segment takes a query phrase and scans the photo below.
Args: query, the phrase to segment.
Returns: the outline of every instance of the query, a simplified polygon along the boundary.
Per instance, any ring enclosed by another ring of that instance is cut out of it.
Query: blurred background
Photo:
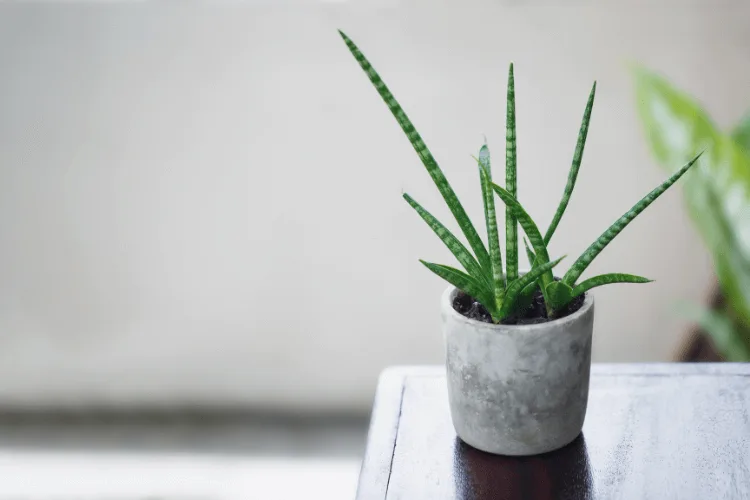
[[[628,272],[655,279],[649,286],[614,285],[596,290],[595,362],[748,360],[750,304],[749,133],[739,124],[750,105],[750,6],[736,0],[560,2],[544,1],[293,0],[205,2],[0,2],[0,476],[0,498],[145,498],[352,498],[377,376],[389,364],[440,364],[443,352],[438,298],[446,285],[418,264],[418,258],[451,263],[451,256],[399,196],[406,190],[445,222],[450,215],[413,150],[335,31],[343,28],[374,64],[419,129],[472,217],[482,217],[479,184],[473,159],[485,136],[499,158],[504,147],[505,83],[508,62],[515,61],[520,198],[542,228],[548,225],[563,189],[590,85],[598,80],[597,98],[578,185],[551,247],[551,254],[577,256],[611,223],[699,149],[709,148],[700,169],[648,209],[595,261],[589,273]]]

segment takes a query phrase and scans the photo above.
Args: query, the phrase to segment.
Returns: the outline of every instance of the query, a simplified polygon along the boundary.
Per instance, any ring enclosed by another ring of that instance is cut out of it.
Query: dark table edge
[[[428,370],[438,376],[439,372],[432,367],[402,366],[394,366],[383,371],[379,378],[367,439],[367,446],[360,473],[356,499],[371,498],[385,499],[387,492],[397,435],[402,403],[405,379],[409,376]],[[367,490],[363,492],[363,485],[367,485]]]
[[[396,366],[385,369],[380,375],[367,438],[367,446],[360,473],[357,494],[357,500],[386,499],[393,457],[396,445],[396,441],[406,379],[410,377],[440,377],[445,375],[445,367],[431,365],[429,366]],[[750,376],[750,363],[660,363],[592,363],[592,376],[652,376],[656,377],[682,375],[723,375]]]

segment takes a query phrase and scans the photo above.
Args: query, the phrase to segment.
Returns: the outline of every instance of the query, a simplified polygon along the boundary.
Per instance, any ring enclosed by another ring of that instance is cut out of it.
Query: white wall
[[[648,155],[635,114],[626,62],[645,61],[700,97],[723,125],[739,117],[750,99],[750,33],[746,28],[750,9],[739,2],[688,2],[497,2],[386,2],[312,3],[276,7],[229,3],[211,7],[162,5],[0,5],[0,405],[157,403],[259,404],[291,408],[367,408],[379,369],[394,363],[438,363],[442,356],[438,298],[445,285],[418,264],[417,257],[452,263],[449,254],[399,196],[404,189],[446,221],[449,215],[413,151],[336,34],[343,27],[371,59],[410,114],[472,215],[482,216],[476,169],[470,158],[486,133],[498,159],[502,158],[505,77],[509,60],[516,61],[520,196],[542,227],[548,224],[564,185],[590,83],[599,82],[593,121],[578,187],[553,243],[552,254],[569,254],[567,265],[616,218],[664,177]],[[680,193],[677,189],[660,199],[599,257],[590,272],[633,272],[657,279],[650,286],[613,286],[597,292],[595,359],[599,361],[670,360],[686,327],[669,310],[676,299],[703,299],[712,281],[710,262],[682,209]]]

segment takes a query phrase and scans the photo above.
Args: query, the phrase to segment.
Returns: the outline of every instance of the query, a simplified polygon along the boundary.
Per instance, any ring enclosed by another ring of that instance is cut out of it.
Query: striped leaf
[[[506,317],[512,313],[517,308],[515,304],[519,297],[527,286],[531,285],[545,273],[550,272],[565,256],[550,262],[540,265],[529,272],[510,283],[506,291],[506,295],[504,303],[500,313],[500,317]]]
[[[586,140],[596,91],[596,81],[594,83],[590,93],[579,131],[577,142],[571,167],[569,173],[567,183],[564,192],[552,221],[549,226],[544,238],[545,244],[549,244],[552,237],[566,209],[573,191],[582,160]]]
[[[519,293],[517,297],[513,302],[512,310],[511,314],[519,314],[531,305],[533,298],[534,294],[538,288],[538,283],[535,282],[528,285]]]
[[[405,193],[403,197],[430,227],[446,246],[470,275],[478,281],[482,282],[486,285],[490,284],[480,266],[465,246],[441,223],[410,196]]]
[[[488,242],[492,272],[492,286],[494,293],[494,297],[496,308],[500,308],[503,299],[505,288],[505,283],[502,266],[502,256],[500,248],[493,189],[492,191],[490,156],[488,147],[485,145],[481,148],[478,162],[483,198],[484,210],[487,228]]]
[[[526,238],[524,238],[524,243],[528,261],[529,261],[529,265],[530,269],[533,268],[536,256],[535,256],[533,251],[529,246],[529,244]]]
[[[525,309],[531,304],[534,294],[538,287],[538,284],[534,283],[526,286],[520,293],[518,297],[515,301],[513,314],[518,314]],[[524,237],[524,245],[530,269],[533,269],[535,262],[535,256],[529,245],[528,241]]]
[[[458,270],[448,266],[426,262],[422,260],[419,261],[434,273],[460,290],[466,293],[481,303],[495,319],[496,311],[492,297],[488,290],[482,284],[472,277]]]
[[[651,204],[683,175],[695,164],[702,153],[700,153],[663,183],[652,191],[638,202],[626,213],[606,230],[595,242],[591,244],[571,267],[563,278],[564,282],[572,286],[584,271],[599,254],[631,221]]]
[[[596,276],[588,279],[575,286],[572,291],[574,297],[578,296],[595,287],[616,283],[648,283],[654,281],[640,276],[618,273],[611,273]]]
[[[546,286],[545,303],[548,313],[548,317],[555,317],[555,312],[564,308],[574,297],[572,288],[568,285],[561,281],[553,281]]]
[[[511,62],[508,73],[506,119],[506,189],[512,196],[517,198],[517,156],[515,106],[514,73],[513,63]],[[506,210],[506,273],[508,282],[515,280],[518,276],[518,246],[517,223],[516,218],[510,210]]]
[[[512,211],[525,233],[534,250],[536,257],[535,259],[536,265],[543,265],[549,262],[549,256],[542,236],[537,226],[519,202],[509,193],[504,189],[493,183],[493,188],[509,210]],[[542,287],[546,287],[547,284],[553,280],[551,269],[541,275]]]
[[[430,175],[456,220],[483,269],[490,273],[491,267],[489,255],[481,239],[445,176],[412,123],[389,89],[367,59],[349,37],[339,30],[340,34],[348,48],[367,76],[399,124]]]

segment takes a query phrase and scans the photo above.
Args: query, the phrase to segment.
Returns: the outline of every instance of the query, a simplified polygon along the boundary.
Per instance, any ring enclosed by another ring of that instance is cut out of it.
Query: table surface
[[[487,454],[465,445],[457,438],[450,421],[444,371],[438,367],[398,367],[385,370],[379,382],[357,494],[357,500],[401,500],[604,499],[750,499],[750,417],[749,413],[750,365],[729,363],[593,365],[589,404],[583,432],[572,444],[560,450],[535,457],[504,457]]]

